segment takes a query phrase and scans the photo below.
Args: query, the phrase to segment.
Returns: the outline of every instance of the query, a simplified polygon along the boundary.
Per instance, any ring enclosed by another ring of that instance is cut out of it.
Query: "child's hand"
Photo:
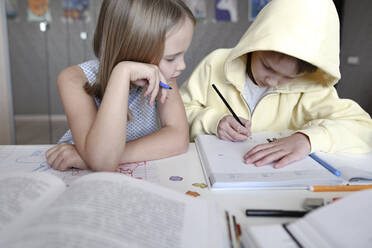
[[[246,164],[252,163],[259,167],[270,163],[274,161],[274,168],[280,168],[290,163],[301,159],[305,157],[310,153],[311,149],[310,143],[308,137],[301,133],[295,133],[288,137],[280,139],[270,143],[258,145],[245,154],[243,158]]]
[[[71,168],[76,168],[85,170],[89,168],[87,166],[85,163],[81,158],[76,149],[74,145],[66,143],[62,143],[51,148],[46,152],[46,156],[47,162],[53,168],[57,170],[61,170],[63,171],[67,170]]]
[[[160,81],[166,84],[168,83],[158,67],[155,65],[136,62],[129,61],[125,61],[118,64],[121,68],[121,70],[127,70],[129,73],[129,79],[131,83],[137,86],[142,87],[147,87],[144,93],[144,97],[149,96],[149,104],[152,105],[160,91],[160,102],[163,103],[166,101],[168,90],[160,87],[159,85]]]
[[[247,120],[239,117],[240,121],[244,124],[244,128],[239,122],[237,122],[233,116],[229,115],[221,119],[218,125],[217,130],[217,135],[220,139],[225,140],[236,142],[239,141],[243,141],[247,139],[251,134],[250,128],[251,126],[250,121]]]

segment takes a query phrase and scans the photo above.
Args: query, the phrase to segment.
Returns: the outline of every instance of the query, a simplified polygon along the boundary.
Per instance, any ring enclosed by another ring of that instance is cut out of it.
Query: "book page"
[[[116,173],[94,173],[77,180],[38,218],[31,225],[32,227],[18,234],[17,240],[7,244],[7,247],[115,247],[144,247],[149,248],[154,247],[207,247],[208,241],[208,206],[207,201],[193,198],[147,182],[133,179],[127,176]]]
[[[0,241],[4,241],[6,239],[16,235],[19,230],[28,222],[46,208],[59,194],[64,191],[65,187],[64,183],[59,179],[51,175],[45,173],[31,174],[10,173],[12,174],[0,174]]]
[[[246,247],[255,248],[268,248],[272,247],[279,248],[298,248],[298,246],[295,242],[285,230],[281,225],[275,224],[277,225],[264,225],[248,226],[246,230],[243,230],[242,241]]]
[[[258,167],[252,164],[245,164],[243,161],[243,155],[255,146],[259,144],[268,143],[267,139],[280,138],[278,134],[262,132],[253,134],[246,142],[232,142],[221,140],[212,135],[198,135],[196,143],[201,155],[201,160],[206,172],[209,176],[214,187],[235,187],[239,188],[250,187],[291,186],[307,186],[315,184],[338,184],[343,182],[343,178],[338,178],[308,156],[302,160],[292,163],[280,169],[275,169],[272,164]]]
[[[288,228],[292,233],[304,247],[310,248],[325,247],[323,248],[332,247],[344,248],[353,247],[364,248],[371,247],[372,241],[372,190],[363,190],[352,194],[324,207],[318,209],[310,213],[303,218],[289,225]]]

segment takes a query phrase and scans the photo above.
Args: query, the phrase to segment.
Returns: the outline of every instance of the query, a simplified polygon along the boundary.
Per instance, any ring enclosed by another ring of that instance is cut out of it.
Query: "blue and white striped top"
[[[160,128],[160,123],[156,106],[157,106],[156,100],[152,107],[148,103],[148,99],[143,99],[143,92],[144,88],[140,87],[135,87],[134,89],[130,90],[128,104],[131,114],[131,120],[127,122],[126,141],[134,140],[147,135],[156,131]],[[79,65],[85,74],[88,80],[91,85],[95,82],[98,72],[99,64],[99,60],[90,60]],[[68,130],[62,137],[58,142],[58,144],[63,143],[67,143],[74,144],[73,138],[70,130]],[[98,109],[100,105],[100,101],[96,96],[94,98],[97,107]]]

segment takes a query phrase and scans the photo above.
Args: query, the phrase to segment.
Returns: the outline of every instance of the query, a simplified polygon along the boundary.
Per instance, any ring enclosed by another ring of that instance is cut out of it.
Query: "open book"
[[[117,247],[185,247],[228,247],[228,232],[226,226],[225,213],[210,201],[194,198],[145,181],[134,179],[118,173],[93,173],[82,177],[73,182],[69,187],[59,178],[51,174],[43,173],[15,174],[0,174],[0,247]]]
[[[272,164],[260,167],[257,167],[252,164],[245,164],[243,161],[243,155],[256,145],[266,143],[276,138],[284,137],[284,134],[278,134],[270,132],[253,133],[246,142],[232,142],[220,140],[215,135],[198,135],[195,141],[206,179],[211,189],[224,189],[271,188],[283,187],[294,188],[307,188],[313,185],[331,185],[355,183],[372,183],[372,168],[369,161],[372,161],[372,154],[356,156],[351,156],[336,154],[330,155],[323,153],[317,153],[318,156],[329,163],[341,172],[341,176],[337,177],[309,156],[300,161],[295,162],[279,169],[274,169]]]
[[[324,207],[314,210],[300,219],[289,224],[283,224],[250,226],[245,230],[243,230],[242,241],[247,247],[258,248],[269,248],[273,247],[280,248],[296,248],[300,247],[309,248],[334,248],[332,247],[343,248],[355,247],[362,248],[370,248],[372,243],[372,221],[372,190],[366,190],[357,192]]]

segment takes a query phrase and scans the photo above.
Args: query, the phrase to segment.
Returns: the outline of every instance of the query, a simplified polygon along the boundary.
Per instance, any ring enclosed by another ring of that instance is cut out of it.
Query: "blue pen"
[[[341,172],[333,167],[329,164],[317,156],[313,153],[309,154],[310,157],[316,161],[325,168],[335,175],[339,177],[340,175],[341,177]]]
[[[160,84],[160,87],[168,89],[172,89],[170,86],[160,81],[159,86]]]

